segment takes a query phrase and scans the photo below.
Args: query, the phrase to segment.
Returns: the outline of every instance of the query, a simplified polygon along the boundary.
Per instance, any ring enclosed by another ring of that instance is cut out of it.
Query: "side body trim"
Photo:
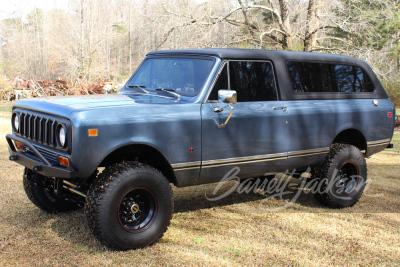
[[[329,147],[325,147],[327,148],[313,149],[309,150],[305,150],[290,152],[288,154],[288,158],[302,157],[310,155],[321,154],[325,154],[329,152]]]
[[[382,139],[384,140],[380,140],[367,142],[367,146],[369,147],[376,146],[387,145],[390,141],[390,139]]]
[[[175,171],[190,170],[195,169],[199,169],[201,165],[201,161],[196,161],[194,162],[181,163],[171,164],[171,165],[174,170]]]
[[[190,170],[194,169],[205,168],[211,168],[230,165],[241,164],[248,164],[260,162],[264,162],[278,160],[284,160],[290,158],[310,156],[310,155],[325,154],[329,152],[329,147],[324,148],[312,149],[309,150],[293,151],[286,153],[281,153],[262,155],[243,157],[230,158],[213,160],[209,160],[201,162],[199,161],[194,162],[180,163],[172,164],[172,168],[176,171]]]

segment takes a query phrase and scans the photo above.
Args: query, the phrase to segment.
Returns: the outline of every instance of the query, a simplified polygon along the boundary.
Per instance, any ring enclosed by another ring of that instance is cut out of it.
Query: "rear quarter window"
[[[359,93],[374,92],[375,89],[371,80],[363,69],[357,66],[341,64],[306,62],[288,62],[287,65],[292,86],[293,93]]]

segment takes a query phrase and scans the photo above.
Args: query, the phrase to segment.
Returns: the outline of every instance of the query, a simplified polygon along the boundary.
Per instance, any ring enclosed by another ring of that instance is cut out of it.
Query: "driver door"
[[[241,169],[237,176],[242,179],[250,177],[262,176],[269,172],[275,172],[284,171],[287,158],[288,140],[287,110],[283,101],[279,101],[277,92],[272,64],[267,61],[229,61],[222,69],[212,90],[206,102],[202,106],[202,162],[200,179],[202,183],[219,181],[233,168],[237,166]],[[218,102],[218,90],[227,89],[236,90],[238,102],[233,105],[234,111],[230,119],[224,128],[217,127],[225,122],[231,111],[230,107]],[[223,108],[223,111],[215,111],[214,108]]]

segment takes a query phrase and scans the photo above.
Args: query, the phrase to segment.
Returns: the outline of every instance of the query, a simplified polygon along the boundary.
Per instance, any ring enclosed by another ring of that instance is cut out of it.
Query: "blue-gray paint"
[[[22,100],[15,103],[14,108],[36,111],[69,119],[72,139],[71,155],[57,152],[68,156],[76,177],[84,178],[90,175],[108,155],[117,149],[129,145],[139,144],[151,146],[160,152],[175,169],[177,185],[182,186],[218,181],[233,167],[237,165],[241,167],[240,178],[262,175],[270,171],[277,172],[292,168],[303,168],[321,163],[334,138],[343,130],[355,129],[364,135],[366,142],[391,139],[394,125],[394,118],[388,118],[387,113],[392,112],[394,117],[394,106],[387,97],[379,98],[377,107],[372,104],[374,97],[361,99],[307,100],[292,100],[285,97],[290,95],[285,73],[275,73],[280,91],[280,101],[238,103],[234,105],[235,110],[226,127],[220,130],[217,126],[225,121],[231,109],[227,106],[222,113],[213,112],[213,107],[223,107],[221,103],[209,103],[205,101],[209,91],[215,80],[223,60],[215,56],[216,62],[200,93],[193,97],[183,97],[179,99],[163,92],[154,92],[147,94],[136,92],[131,94],[124,88],[120,94]],[[367,155],[381,151],[385,145],[367,148]],[[323,151],[305,156],[290,157],[290,153],[298,155],[307,154],[307,150],[316,150]],[[88,129],[98,129],[98,137],[88,137]],[[283,68],[284,62],[277,59],[273,66]],[[218,162],[225,159],[232,159],[232,165]],[[179,166],[188,162],[194,164],[186,169]],[[274,109],[274,107],[286,107],[287,109]]]

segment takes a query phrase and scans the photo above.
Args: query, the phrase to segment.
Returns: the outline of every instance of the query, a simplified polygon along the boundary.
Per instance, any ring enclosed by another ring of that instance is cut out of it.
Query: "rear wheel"
[[[111,166],[105,169],[93,183],[90,187],[86,199],[85,212],[88,224],[94,235],[100,242],[111,248],[122,250],[135,249],[145,247],[153,244],[160,239],[169,226],[173,211],[173,199],[172,190],[167,180],[161,172],[147,165],[134,163],[122,163]]]
[[[34,204],[41,209],[47,212],[53,213],[62,212],[73,210],[80,208],[80,206],[54,194],[54,190],[52,180],[47,177],[41,175],[30,170],[25,168],[23,179],[23,184],[26,194],[33,204]]]
[[[329,207],[338,208],[351,207],[360,199],[365,187],[367,178],[367,168],[365,158],[359,149],[353,145],[345,144],[333,144],[323,164],[317,168],[313,175],[320,180],[321,185],[319,190],[315,195],[316,199],[321,203]]]

